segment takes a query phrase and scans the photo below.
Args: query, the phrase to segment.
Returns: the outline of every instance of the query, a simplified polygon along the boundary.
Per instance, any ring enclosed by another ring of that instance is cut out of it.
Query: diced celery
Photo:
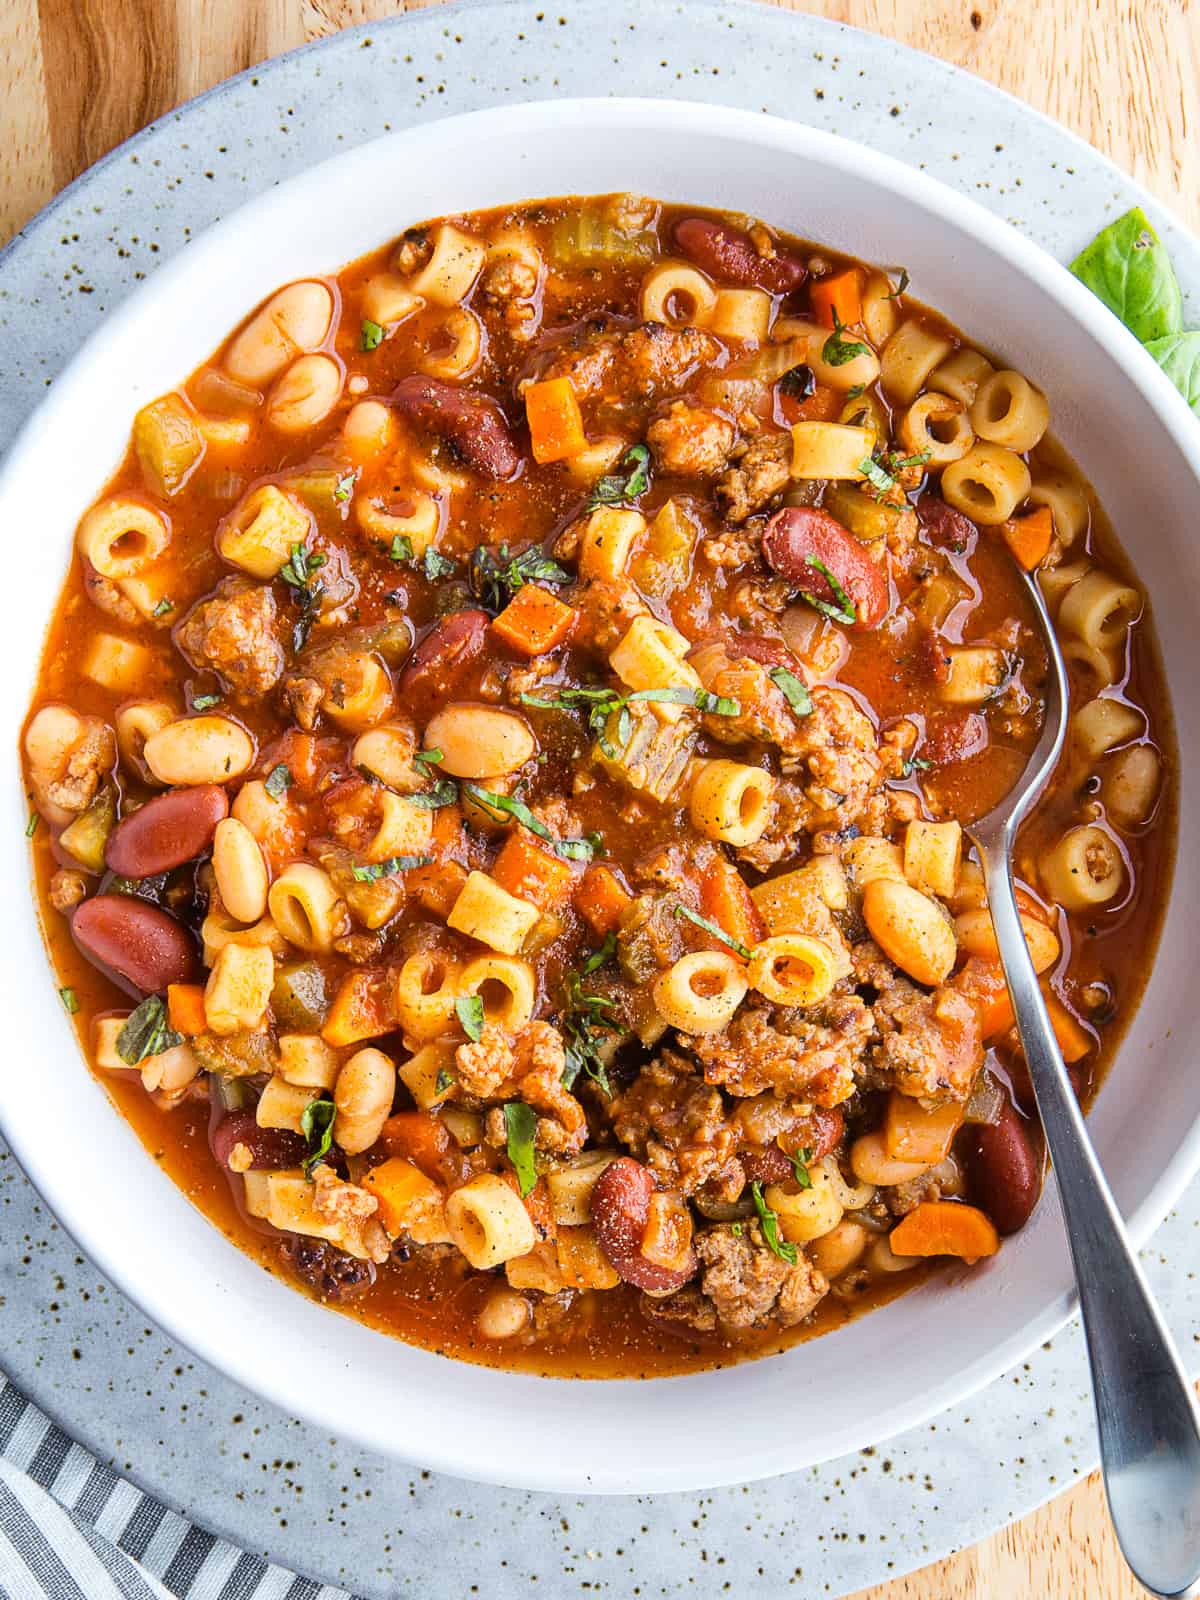
[[[101,873],[104,869],[106,843],[116,821],[116,798],[114,789],[106,784],[100,791],[87,810],[66,827],[60,835],[59,844],[88,872]]]
[[[615,227],[600,211],[585,207],[560,218],[554,225],[550,237],[550,252],[558,266],[576,269],[609,265],[632,266],[644,263],[654,254],[657,243],[655,235],[650,230],[627,235]]]
[[[186,404],[179,395],[173,393],[161,397],[141,409],[133,421],[133,440],[136,453],[148,486],[157,493],[169,497],[177,493],[204,453],[205,441]]]
[[[207,1033],[194,1037],[190,1042],[203,1070],[232,1078],[273,1074],[278,1064],[278,1053],[269,1032],[243,1030],[227,1037]]]
[[[852,484],[832,481],[826,489],[823,502],[824,509],[828,512],[861,542],[868,544],[884,539],[896,526],[903,511],[907,509],[907,501],[902,508],[877,499]]]
[[[593,760],[616,780],[663,803],[670,801],[683,782],[695,745],[696,732],[683,721],[664,723],[648,708],[634,705],[612,714],[606,726],[603,745],[598,741],[593,748]],[[614,752],[610,757],[603,746]]]
[[[277,970],[271,997],[271,1006],[277,1024],[282,1028],[309,1031],[319,1028],[324,1021],[330,1005],[323,971],[315,961],[280,966]]]
[[[685,506],[672,497],[660,509],[651,523],[643,542],[642,550],[632,565],[630,575],[644,594],[667,598],[687,583],[692,552],[696,543],[699,530]]]

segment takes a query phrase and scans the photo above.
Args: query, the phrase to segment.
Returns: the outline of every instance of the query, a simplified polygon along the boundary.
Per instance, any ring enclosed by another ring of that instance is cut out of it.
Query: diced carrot
[[[862,277],[860,267],[851,267],[840,272],[813,281],[810,286],[810,307],[816,320],[823,326],[832,330],[838,325],[851,327],[861,322],[863,313],[862,302]]]
[[[1001,534],[1018,564],[1028,571],[1032,571],[1044,560],[1049,551],[1053,535],[1053,517],[1049,506],[1040,506],[1033,512],[1021,517],[1008,520],[999,526]]]
[[[597,935],[604,937],[615,931],[625,910],[632,904],[632,897],[621,884],[612,869],[603,865],[591,865],[585,872],[575,892],[574,899],[575,908]]]
[[[984,1212],[973,1206],[957,1201],[926,1201],[919,1204],[889,1234],[889,1243],[895,1255],[922,1257],[948,1255],[970,1262],[996,1253],[999,1247],[999,1237],[995,1226]]]
[[[530,658],[544,655],[564,642],[570,634],[578,615],[574,609],[560,601],[546,589],[537,584],[525,583],[493,622],[492,629],[511,648]]]
[[[929,1108],[924,1107],[918,1100],[894,1090],[890,1095],[885,1124],[885,1146],[888,1156],[896,1160],[934,1164],[944,1159],[962,1122],[965,1108],[962,1103],[952,1101]]]
[[[560,461],[577,454],[585,448],[587,441],[579,405],[568,378],[562,377],[529,384],[523,392],[534,460],[541,464]]]
[[[455,861],[449,860],[413,870],[406,874],[407,888],[415,900],[426,910],[443,920],[448,917],[469,876],[466,867]]]
[[[439,857],[451,856],[466,840],[462,808],[457,803],[434,809],[431,843],[434,853]]]
[[[438,1232],[445,1238],[444,1200],[440,1187],[407,1158],[393,1156],[368,1172],[362,1179],[363,1185],[377,1198],[379,1219],[386,1231],[394,1237],[403,1231],[415,1235]]]
[[[170,984],[167,989],[168,1013],[170,1025],[176,1032],[192,1038],[203,1033],[208,1029],[204,1001],[204,989],[201,985],[185,984]]]
[[[384,1121],[379,1141],[389,1156],[403,1157],[411,1161],[430,1178],[440,1182],[442,1164],[452,1148],[451,1136],[441,1121],[425,1110],[414,1110],[394,1114]]]
[[[308,792],[314,788],[320,775],[320,754],[317,738],[312,734],[291,727],[270,748],[270,760],[264,765],[263,776],[280,764],[287,767],[293,783],[298,790]]]
[[[715,857],[701,878],[700,907],[703,914],[718,925],[729,937],[750,949],[766,937],[766,926],[741,875],[734,864],[723,857]]]
[[[779,408],[785,421],[790,425],[800,421],[832,421],[839,417],[845,404],[844,393],[824,385],[818,385],[811,396],[801,400],[785,394],[780,395]]]
[[[321,1030],[321,1036],[328,1044],[338,1047],[381,1036],[395,1028],[393,988],[385,973],[356,969],[344,979]]]
[[[535,905],[542,911],[553,912],[570,898],[576,878],[569,864],[542,847],[525,828],[517,828],[510,833],[491,869],[490,877],[511,895]]]
[[[1084,1027],[1053,992],[1044,980],[1041,987],[1058,1046],[1065,1062],[1069,1065],[1080,1060],[1094,1048],[1094,1041]]]
[[[998,1038],[1014,1025],[1014,1016],[1002,970],[998,961],[971,956],[951,981],[952,986],[972,999],[979,1011],[981,1035],[985,1042]]]

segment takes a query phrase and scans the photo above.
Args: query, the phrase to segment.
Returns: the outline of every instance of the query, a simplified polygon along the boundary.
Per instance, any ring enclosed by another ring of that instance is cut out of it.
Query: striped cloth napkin
[[[73,1441],[0,1374],[0,1600],[354,1600],[347,1592],[297,1575],[215,1537],[136,1488]]]

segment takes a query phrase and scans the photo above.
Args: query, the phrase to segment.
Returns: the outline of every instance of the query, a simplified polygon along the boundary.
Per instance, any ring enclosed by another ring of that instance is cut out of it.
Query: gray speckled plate
[[[419,1591],[435,1600],[457,1595],[595,1592],[717,1595],[757,1574],[766,1592],[836,1595],[900,1573],[974,1541],[1067,1485],[1096,1459],[1082,1342],[1076,1327],[968,1403],[874,1451],[747,1488],[646,1499],[566,1500],[433,1478],[360,1453],[253,1400],[167,1343],[71,1246],[7,1154],[0,1149],[0,1349],[9,1375],[100,1456],[200,1521],[245,1545],[379,1599]],[[139,279],[219,215],[323,156],[398,126],[496,103],[582,92],[686,97],[786,115],[896,154],[975,197],[1063,259],[1108,217],[1139,199],[1164,229],[1184,284],[1191,322],[1200,321],[1200,247],[1091,148],[980,81],[871,35],[753,5],[565,0],[547,9],[523,0],[441,8],[344,34],[238,78],[156,124],[75,183],[0,256],[0,321],[7,361],[0,373],[0,438],[6,440],[83,339]],[[1146,1253],[1149,1276],[1193,1365],[1200,1306],[1194,1274],[1200,1191],[1194,1186]]]

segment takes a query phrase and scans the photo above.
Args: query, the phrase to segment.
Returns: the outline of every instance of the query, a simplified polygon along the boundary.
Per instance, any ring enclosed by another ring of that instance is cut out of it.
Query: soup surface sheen
[[[1043,1152],[976,864],[961,831],[1011,787],[1041,729],[1046,661],[1015,564],[1038,568],[1073,678],[1069,748],[1017,852],[1026,934],[1079,1095],[1092,1096],[1152,953],[1170,862],[1173,780],[1166,697],[1140,592],[1088,488],[1047,435],[1048,399],[907,294],[907,281],[754,222],[624,195],[549,201],[423,224],[332,278],[285,285],[177,390],[140,411],[122,467],[81,523],[22,744],[38,885],[50,954],[91,1063],[152,1155],[220,1228],[270,1269],[391,1334],[460,1358],[572,1376],[657,1375],[764,1354],[915,1284],[938,1258],[977,1263],[1025,1223],[1040,1193]]]

